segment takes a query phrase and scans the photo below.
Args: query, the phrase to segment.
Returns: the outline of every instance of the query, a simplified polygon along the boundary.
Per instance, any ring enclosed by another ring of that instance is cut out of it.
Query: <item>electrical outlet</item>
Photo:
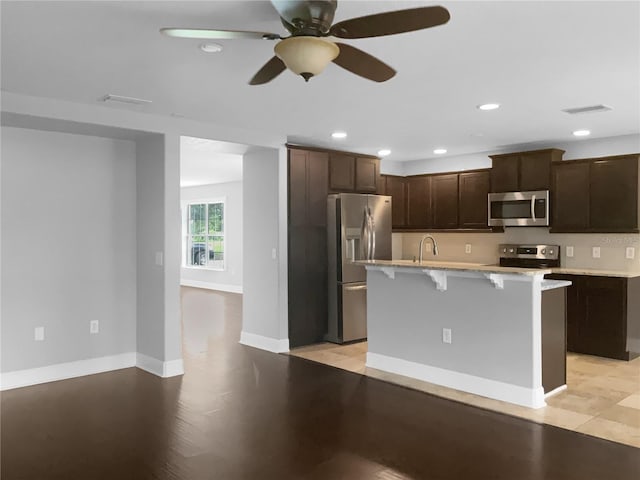
[[[155,252],[155,264],[158,266],[162,266],[163,264],[163,252]]]
[[[569,258],[574,257],[574,247],[572,246],[567,246],[566,249],[566,257]]]
[[[443,328],[442,333],[442,339],[443,343],[450,344],[452,343],[452,330],[448,328]]]
[[[626,259],[634,259],[635,257],[635,248],[633,247],[627,247],[625,253]]]
[[[471,254],[472,252],[472,245],[470,244],[465,244],[465,253],[467,254]]]
[[[45,336],[44,327],[40,326],[42,327],[35,327],[34,334],[34,340],[37,341],[44,341]]]
[[[595,258],[600,258],[600,247],[592,247],[592,257]]]
[[[97,320],[91,320],[90,323],[90,334],[98,334],[99,332],[99,321]]]
[[[273,260],[276,260],[277,256],[277,252],[276,248],[272,248],[271,252],[271,256]]]

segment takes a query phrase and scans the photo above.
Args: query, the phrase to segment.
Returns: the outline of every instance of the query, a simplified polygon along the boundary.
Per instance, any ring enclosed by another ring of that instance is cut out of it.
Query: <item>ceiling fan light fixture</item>
[[[308,36],[294,36],[283,40],[276,44],[274,48],[275,54],[283,61],[287,68],[296,74],[301,76],[307,81],[313,76],[320,74],[330,62],[334,60],[340,52],[339,47],[332,42],[323,38]]]

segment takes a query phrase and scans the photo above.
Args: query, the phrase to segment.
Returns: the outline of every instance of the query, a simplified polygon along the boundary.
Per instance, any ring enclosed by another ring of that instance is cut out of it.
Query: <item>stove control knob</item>
[[[513,248],[509,248],[509,253],[514,253],[514,249]]]
[[[550,249],[549,251],[549,255],[553,255],[554,253],[553,249]]]
[[[507,248],[503,248],[503,253],[507,253]]]
[[[543,248],[541,252],[544,256],[546,253],[546,249]]]

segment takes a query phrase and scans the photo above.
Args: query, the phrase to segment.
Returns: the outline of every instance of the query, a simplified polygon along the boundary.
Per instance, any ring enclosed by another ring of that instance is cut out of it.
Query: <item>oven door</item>
[[[543,191],[512,192],[502,193],[491,193],[488,197],[488,206],[489,226],[549,226],[549,191]]]

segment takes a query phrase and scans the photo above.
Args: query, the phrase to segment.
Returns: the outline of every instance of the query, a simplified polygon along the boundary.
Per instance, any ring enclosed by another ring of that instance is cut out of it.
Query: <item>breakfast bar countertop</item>
[[[628,278],[633,278],[640,277],[640,271],[603,270],[588,268],[566,268],[562,267],[552,268],[532,268],[504,267],[494,264],[488,264],[469,262],[445,261],[425,261],[421,262],[409,260],[361,260],[353,263],[364,265],[374,265],[382,267],[402,267],[423,269],[473,271],[490,273],[511,274],[536,275],[558,274],[567,275],[581,275],[611,277]]]

